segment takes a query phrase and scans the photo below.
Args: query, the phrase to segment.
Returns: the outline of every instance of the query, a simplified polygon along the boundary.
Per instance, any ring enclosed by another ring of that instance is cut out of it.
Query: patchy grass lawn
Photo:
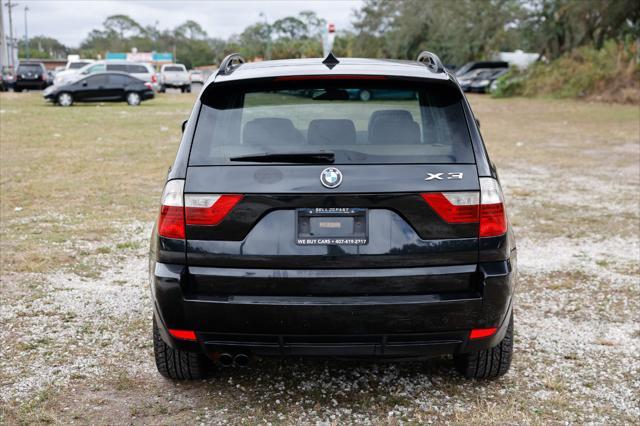
[[[635,423],[640,415],[640,326],[636,323],[640,306],[640,118],[637,107],[539,99],[492,99],[482,96],[470,97],[488,148],[499,169],[518,239],[520,275],[516,309],[516,350],[512,372],[496,382],[468,382],[455,375],[450,359],[394,364],[364,362],[260,359],[249,369],[224,371],[210,380],[193,383],[169,383],[154,370],[150,332],[151,311],[146,280],[146,248],[161,189],[162,180],[179,144],[180,122],[188,116],[195,95],[165,94],[134,109],[123,104],[81,105],[65,109],[44,104],[38,93],[1,93],[0,98],[0,339],[0,422],[7,423],[259,423],[459,423]]]

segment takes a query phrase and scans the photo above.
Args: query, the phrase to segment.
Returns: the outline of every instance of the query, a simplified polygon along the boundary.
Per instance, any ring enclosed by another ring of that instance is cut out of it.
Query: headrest
[[[416,144],[420,143],[420,130],[419,125],[414,121],[410,112],[405,110],[380,110],[374,112],[369,119],[368,130],[368,136],[370,144]]]
[[[318,119],[310,121],[307,138],[309,144],[314,145],[348,145],[356,143],[356,131],[353,121],[346,119]]]
[[[262,145],[300,144],[304,144],[304,137],[300,131],[295,128],[291,120],[284,118],[257,118],[246,123],[243,132],[243,144]]]

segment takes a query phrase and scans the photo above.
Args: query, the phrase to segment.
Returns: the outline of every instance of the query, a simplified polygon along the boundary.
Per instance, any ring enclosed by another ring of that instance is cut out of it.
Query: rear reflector
[[[168,238],[185,239],[184,207],[183,201],[184,180],[170,180],[165,186],[162,197],[160,214],[158,222],[158,232],[160,236]]]
[[[214,226],[220,223],[244,196],[237,194],[186,194],[185,199],[186,221],[187,225],[206,226]]]
[[[470,339],[479,339],[488,337],[492,336],[497,332],[497,328],[492,328],[472,329],[469,336]]]
[[[185,330],[169,329],[169,332],[174,338],[182,340],[192,341],[196,341],[197,339],[194,331],[190,330]]]

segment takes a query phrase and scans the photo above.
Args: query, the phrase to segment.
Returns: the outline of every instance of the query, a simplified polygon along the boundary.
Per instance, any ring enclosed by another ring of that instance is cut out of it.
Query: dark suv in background
[[[18,67],[15,75],[14,92],[20,92],[23,90],[42,90],[51,84],[48,73],[43,63],[39,62],[21,62]]]
[[[159,373],[174,379],[204,378],[213,365],[246,365],[253,355],[333,356],[411,358],[453,354],[458,371],[470,378],[493,378],[507,373],[513,350],[513,300],[516,272],[516,250],[497,173],[486,152],[476,121],[460,87],[434,54],[424,51],[416,61],[325,58],[246,63],[237,55],[230,55],[199,95],[186,125],[176,159],[166,179],[159,216],[151,239],[150,270],[155,358]],[[385,95],[364,100],[350,94],[366,91]]]

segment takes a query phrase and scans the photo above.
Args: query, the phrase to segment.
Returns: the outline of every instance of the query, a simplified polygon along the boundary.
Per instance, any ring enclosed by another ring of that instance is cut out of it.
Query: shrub
[[[590,47],[579,48],[549,63],[538,62],[525,71],[511,70],[498,81],[494,96],[501,97],[520,95],[527,96],[549,96],[561,98],[586,98],[622,102],[640,102],[640,66],[638,62],[638,43],[632,41],[617,43],[609,40],[600,50]]]

